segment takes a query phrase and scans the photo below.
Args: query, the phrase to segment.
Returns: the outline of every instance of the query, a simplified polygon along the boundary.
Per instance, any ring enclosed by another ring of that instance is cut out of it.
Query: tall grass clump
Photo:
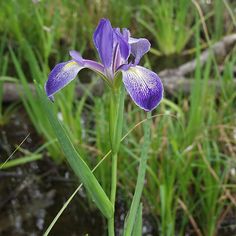
[[[18,81],[14,78],[7,75],[9,74],[7,73],[9,65],[9,52],[6,51],[7,39],[6,33],[5,32],[2,36],[2,39],[0,43],[0,59],[1,63],[0,68],[0,126],[2,126],[8,123],[11,115],[14,113],[17,108],[17,103],[12,103],[5,107],[3,106],[4,100],[3,102],[4,96],[4,83],[8,82],[9,83],[15,83]]]
[[[233,12],[236,6],[236,5],[234,1],[217,0],[214,1],[213,1],[209,4],[203,3],[205,2],[199,3],[199,4],[204,14],[206,22],[208,26],[208,29],[212,39],[213,41],[219,40],[224,36],[229,34],[235,31],[236,24],[236,20],[235,15]],[[210,17],[205,17],[208,15]]]
[[[179,53],[185,48],[191,37],[193,33],[192,26],[194,19],[193,10],[191,1],[185,0],[172,1],[158,0],[153,0],[147,5],[145,4],[140,6],[140,12],[137,17],[137,21],[140,29],[144,29],[151,34],[155,44],[154,48],[158,50],[160,54],[170,55],[171,54]]]

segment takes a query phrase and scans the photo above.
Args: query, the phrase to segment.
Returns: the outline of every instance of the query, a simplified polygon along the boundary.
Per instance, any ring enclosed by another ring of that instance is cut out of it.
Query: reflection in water
[[[76,188],[78,184],[71,173],[69,173],[66,165],[56,166],[49,158],[44,158],[43,160],[0,171],[0,235],[14,236],[23,235],[42,235],[57,213]],[[90,210],[86,206],[87,200],[81,195],[85,194],[79,194],[73,200],[55,225],[50,235],[84,235],[87,233],[90,235],[103,235],[104,230],[104,226],[102,218],[99,212]],[[18,110],[17,114],[14,114],[8,124],[4,128],[0,127],[0,162],[6,160],[20,142],[30,133],[30,136],[21,147],[32,151],[39,146],[41,141],[29,124],[25,114],[22,110]],[[16,153],[12,158],[16,158],[19,155]]]

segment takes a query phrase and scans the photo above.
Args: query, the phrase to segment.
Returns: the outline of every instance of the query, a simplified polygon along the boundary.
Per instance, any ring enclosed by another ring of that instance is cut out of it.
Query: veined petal
[[[139,66],[134,66],[136,67],[131,67],[126,71],[122,71],[123,77],[123,82],[128,92],[132,99],[138,106],[146,111],[150,111],[152,110],[159,104],[163,97],[163,86],[161,81],[157,74],[143,67]]]
[[[80,70],[84,68],[85,67],[81,66],[76,62],[72,60],[71,61],[60,63],[56,65],[50,73],[47,81],[45,85],[45,88],[47,96],[51,99],[53,99],[53,95],[57,92],[61,90],[63,88],[74,79]]]
[[[79,52],[75,51],[76,50],[71,50],[69,53],[70,55],[73,59],[75,61],[81,66],[85,67],[83,68],[88,68],[96,72],[102,73],[103,75],[104,71],[104,66],[101,64],[95,61],[91,60],[83,59]]]
[[[151,44],[150,43],[147,39],[143,38],[140,38],[138,39],[130,37],[129,39],[129,43],[131,47],[131,52],[132,54],[135,58],[134,64],[137,65],[144,54],[148,52],[150,49]]]
[[[110,67],[112,62],[113,48],[113,29],[109,20],[105,19],[101,19],[94,33],[94,35],[93,37],[95,46],[97,49],[101,60],[105,68],[109,68]]]

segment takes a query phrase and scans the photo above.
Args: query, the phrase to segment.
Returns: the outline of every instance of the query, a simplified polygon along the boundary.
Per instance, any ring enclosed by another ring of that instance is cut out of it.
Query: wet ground
[[[76,180],[72,177],[70,173],[60,168],[51,167],[50,169],[45,169],[51,165],[48,160],[32,163],[6,171],[0,173],[1,185],[0,190],[1,194],[0,199],[0,235],[41,235],[63,205],[76,188]],[[101,235],[104,229],[102,219],[98,212],[88,211],[85,199],[78,194],[73,200],[54,227],[50,235],[84,235],[87,233],[90,235]]]
[[[65,164],[58,166],[46,157],[41,160],[16,167],[0,171],[0,235],[16,236],[19,235],[42,235],[57,213],[76,188],[78,184],[78,182],[69,171]],[[87,204],[84,198],[84,193],[82,192],[76,196],[55,225],[50,235],[84,235],[87,233],[90,235],[101,235],[104,231],[104,225],[101,215],[96,211],[88,210]],[[33,151],[42,142],[29,124],[27,117],[24,111],[20,108],[16,114],[12,115],[8,125],[0,128],[0,158],[2,163],[8,157],[30,132],[30,135],[21,147]],[[12,158],[19,156],[18,151]]]

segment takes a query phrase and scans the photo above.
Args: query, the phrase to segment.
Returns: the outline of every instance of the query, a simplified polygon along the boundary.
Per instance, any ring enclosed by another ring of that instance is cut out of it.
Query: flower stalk
[[[120,145],[121,135],[122,137],[123,119],[124,101],[125,95],[123,86],[119,86],[119,88],[112,88],[111,90],[110,111],[110,117],[109,121],[110,127],[109,133],[110,131],[110,141],[112,153],[111,186],[111,191],[110,200],[112,204],[113,208],[114,216],[109,219],[108,220],[108,230],[109,236],[111,236],[115,235],[115,228],[114,224],[115,210],[116,192],[117,184],[117,165],[118,153]]]

